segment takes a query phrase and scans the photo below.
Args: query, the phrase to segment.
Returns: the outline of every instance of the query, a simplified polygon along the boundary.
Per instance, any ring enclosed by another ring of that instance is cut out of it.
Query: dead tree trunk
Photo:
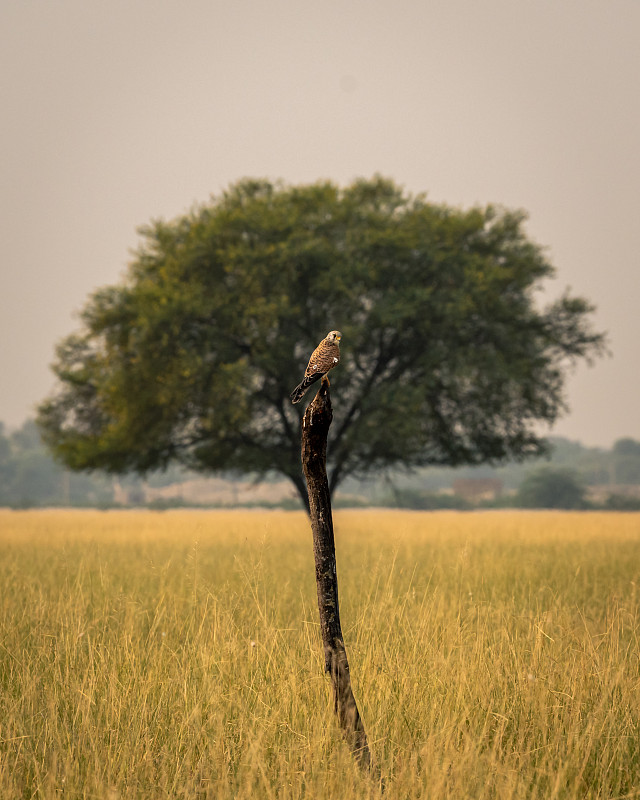
[[[349,667],[340,624],[335,549],[330,493],[326,470],[326,453],[328,432],[332,419],[332,410],[328,382],[323,380],[317,395],[306,410],[302,423],[302,462],[307,484],[313,540],[320,624],[325,656],[325,670],[330,673],[334,695],[334,705],[338,720],[353,753],[360,765],[366,768],[371,768],[371,758],[363,723],[352,692]]]

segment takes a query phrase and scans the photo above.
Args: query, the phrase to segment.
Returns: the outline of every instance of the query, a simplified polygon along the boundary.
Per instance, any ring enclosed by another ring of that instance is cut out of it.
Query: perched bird
[[[311,385],[325,375],[339,362],[340,356],[339,343],[341,339],[341,331],[333,330],[323,339],[313,352],[311,356],[302,381],[293,391],[290,396],[293,404],[298,403]]]

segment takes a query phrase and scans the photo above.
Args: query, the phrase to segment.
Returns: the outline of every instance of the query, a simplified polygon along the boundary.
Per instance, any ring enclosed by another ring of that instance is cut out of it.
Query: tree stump
[[[302,423],[302,462],[308,490],[310,519],[312,528],[318,601],[321,633],[324,647],[325,671],[330,674],[333,688],[335,712],[350,749],[361,766],[367,769],[371,768],[371,756],[363,723],[352,691],[349,667],[340,622],[334,536],[330,493],[326,470],[326,454],[328,433],[332,419],[332,409],[328,382],[324,378],[318,393],[306,410]]]

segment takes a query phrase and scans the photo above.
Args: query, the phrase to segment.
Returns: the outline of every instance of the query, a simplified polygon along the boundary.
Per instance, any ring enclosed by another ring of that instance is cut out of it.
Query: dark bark
[[[328,431],[332,420],[332,410],[328,382],[323,380],[317,395],[306,410],[302,422],[302,464],[307,483],[310,516],[313,538],[320,625],[324,648],[325,670],[330,674],[333,687],[335,710],[349,746],[360,765],[368,769],[371,767],[371,758],[363,723],[352,691],[349,667],[340,622],[334,536],[329,485],[326,472],[326,452]]]

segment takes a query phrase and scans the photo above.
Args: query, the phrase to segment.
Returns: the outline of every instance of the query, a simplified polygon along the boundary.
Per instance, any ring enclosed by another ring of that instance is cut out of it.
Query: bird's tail
[[[299,403],[309,387],[321,377],[320,373],[312,376],[306,376],[298,386],[293,391],[290,396],[292,404]]]

